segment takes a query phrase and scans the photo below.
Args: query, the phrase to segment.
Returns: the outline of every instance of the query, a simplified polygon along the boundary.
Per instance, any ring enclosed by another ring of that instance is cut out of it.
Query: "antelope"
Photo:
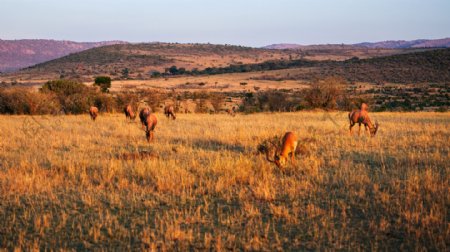
[[[95,120],[98,115],[98,108],[94,106],[91,106],[89,110],[89,113],[92,120],[95,121]]]
[[[363,124],[365,128],[366,132],[368,129],[370,132],[370,137],[374,137],[379,127],[378,121],[374,123],[376,124],[372,124],[367,110],[368,108],[367,104],[363,103],[360,110],[355,110],[349,113],[348,116],[350,124],[349,129],[351,135],[352,133],[352,127],[357,123],[359,124],[359,128],[358,135],[360,135],[361,129],[361,124]]]
[[[150,114],[146,117],[145,122],[146,129],[145,129],[147,141],[150,142],[153,140],[154,136],[154,130],[157,124],[157,117],[154,115],[156,114]]]
[[[291,155],[291,162],[293,163],[295,162],[294,158],[296,149],[298,144],[298,139],[295,133],[291,132],[286,132],[282,140],[281,150],[278,146],[275,147],[277,147],[274,155],[274,159],[271,160],[269,156],[269,152],[267,148],[268,147],[259,147],[259,150],[265,152],[266,154],[266,159],[270,162],[274,163],[278,166],[276,167],[282,168],[285,164],[290,153]],[[275,145],[272,141],[271,143],[275,146]]]
[[[139,116],[142,124],[142,127],[145,128],[146,136],[148,142],[150,142],[153,140],[154,134],[154,130],[157,124],[157,116],[151,113],[149,108],[143,108],[140,112]]]
[[[136,115],[133,110],[131,105],[127,105],[124,109],[124,111],[126,118],[134,121],[136,117]]]
[[[165,106],[164,111],[164,113],[168,119],[169,118],[172,117],[173,120],[177,119],[176,118],[174,111],[175,111],[174,107],[171,105],[169,106]]]
[[[144,108],[140,111],[139,115],[142,126],[143,129],[145,125],[145,123],[146,118],[150,115],[150,109],[148,108]]]

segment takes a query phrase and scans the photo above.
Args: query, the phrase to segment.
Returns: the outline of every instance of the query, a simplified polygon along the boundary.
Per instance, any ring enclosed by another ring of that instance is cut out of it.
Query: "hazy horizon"
[[[347,44],[393,40],[437,39],[449,37],[450,17],[447,13],[450,8],[450,2],[441,0],[423,1],[416,0],[410,1],[403,0],[391,1],[384,0],[375,2],[346,0],[337,2],[330,0],[321,1],[301,0],[260,1],[254,0],[241,1],[233,0],[222,2],[177,0],[159,1],[120,0],[116,1],[96,0],[67,1],[47,0],[38,1],[28,0],[1,0],[3,13],[0,17],[0,21],[3,25],[0,39],[8,40],[31,39],[43,39],[66,40],[81,42],[88,42],[118,40],[135,43],[144,42],[165,42],[231,44],[258,47],[278,43],[309,44]]]

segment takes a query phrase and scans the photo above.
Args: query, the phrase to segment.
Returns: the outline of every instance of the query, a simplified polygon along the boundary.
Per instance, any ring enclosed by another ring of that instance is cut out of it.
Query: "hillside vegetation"
[[[10,250],[95,250],[99,249],[124,250],[271,250],[422,250],[445,251],[449,246],[448,208],[450,200],[449,134],[450,113],[372,113],[371,117],[382,125],[375,138],[349,136],[347,113],[312,113],[278,113],[230,116],[199,114],[179,115],[175,121],[167,119],[160,113],[154,143],[148,144],[139,124],[126,122],[123,114],[101,114],[95,123],[87,115],[71,116],[0,116],[0,229],[0,247]],[[256,153],[257,144],[274,136],[280,137],[287,131],[295,131],[300,137],[300,150],[295,163],[279,169]]]

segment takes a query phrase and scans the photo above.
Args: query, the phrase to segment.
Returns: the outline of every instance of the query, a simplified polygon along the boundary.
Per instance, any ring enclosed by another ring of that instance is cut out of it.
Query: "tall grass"
[[[160,114],[154,142],[150,144],[145,141],[145,134],[138,123],[130,123],[120,114],[103,114],[93,123],[88,115],[70,116],[0,116],[0,246],[4,248],[39,249],[149,249],[172,250],[203,249],[292,250],[301,249],[392,250],[448,250],[450,240],[449,209],[450,201],[449,184],[450,113],[377,113],[371,115],[382,124],[376,137],[349,135],[346,113],[302,113],[244,114],[238,116],[194,114],[179,115],[175,121],[166,119]],[[300,142],[303,154],[296,157],[296,163],[279,169],[255,153],[258,143],[275,135],[281,136],[287,131],[293,131],[309,142]]]

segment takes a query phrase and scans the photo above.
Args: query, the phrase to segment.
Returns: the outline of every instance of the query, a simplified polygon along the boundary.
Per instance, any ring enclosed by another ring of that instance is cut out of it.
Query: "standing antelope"
[[[126,116],[126,118],[134,121],[136,117],[136,115],[133,110],[131,105],[127,105],[124,109],[124,112]]]
[[[169,106],[165,106],[164,111],[164,113],[168,119],[169,118],[172,117],[173,120],[177,119],[176,118],[174,111],[175,111],[174,107],[171,105]]]
[[[298,143],[298,139],[295,133],[291,132],[286,132],[282,140],[281,150],[277,145],[277,148],[273,159],[272,161],[269,157],[269,151],[264,147],[261,149],[265,150],[266,154],[266,158],[269,162],[273,162],[274,163],[280,168],[284,166],[289,155],[290,153],[291,155],[291,162],[294,163],[294,159],[295,153]],[[272,145],[276,145],[273,142]]]
[[[367,104],[363,103],[360,110],[355,110],[349,113],[348,116],[350,123],[349,130],[351,135],[352,133],[352,127],[357,123],[359,124],[359,128],[358,135],[360,135],[361,128],[361,124],[364,124],[365,130],[369,130],[372,137],[375,136],[376,133],[378,129],[379,125],[376,121],[373,125],[367,111],[368,107]]]
[[[140,115],[141,122],[143,126],[145,126],[146,137],[148,142],[150,142],[153,140],[154,136],[154,130],[157,124],[157,118],[155,114],[150,113],[150,110],[147,108],[145,108],[141,110]]]
[[[95,121],[95,120],[98,115],[98,108],[94,106],[91,106],[89,110],[89,113],[92,120]]]

